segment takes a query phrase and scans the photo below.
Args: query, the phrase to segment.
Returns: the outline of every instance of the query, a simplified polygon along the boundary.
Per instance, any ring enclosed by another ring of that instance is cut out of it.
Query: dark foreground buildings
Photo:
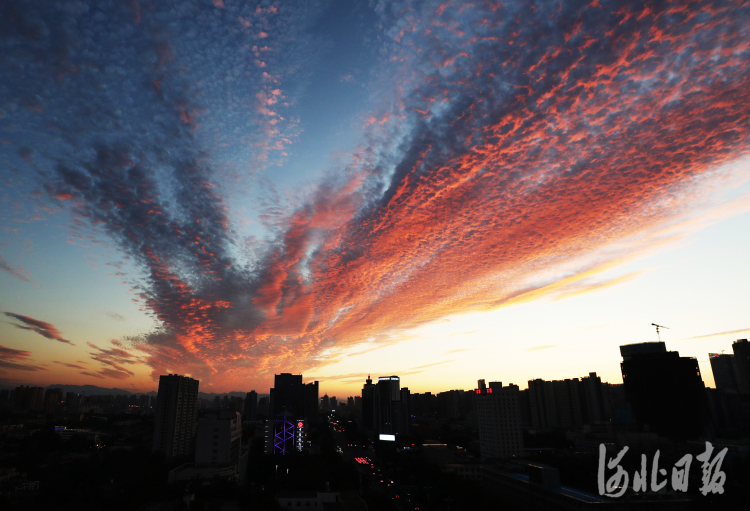
[[[664,342],[648,342],[644,343],[625,345],[620,347],[622,357],[621,368],[626,397],[631,404],[636,421],[647,431],[674,438],[695,439],[705,434],[709,419],[705,387],[701,378],[698,362],[695,358],[680,357],[678,352],[667,351]]]
[[[369,376],[362,391],[362,407],[363,425],[365,429],[379,435],[406,435],[409,431],[409,405],[410,395],[409,388],[400,388],[400,378],[396,376],[383,376],[378,378],[378,384],[373,384]]]
[[[192,443],[196,428],[197,420],[197,408],[199,381],[185,376],[172,374],[160,376],[155,417],[155,424],[153,444],[153,451],[163,451],[168,459],[177,456],[187,455],[191,453]]]
[[[488,388],[483,380],[479,379],[475,402],[478,419],[478,427],[481,455],[482,459],[520,457],[524,454],[519,387],[513,384],[503,387],[501,382],[490,382]]]
[[[270,389],[270,416],[265,425],[265,453],[270,454],[286,454],[296,451],[301,451],[307,446],[305,423],[318,415],[318,392],[319,386],[318,380],[311,383],[303,384],[301,375],[294,375],[289,373],[275,374],[274,388]]]
[[[285,414],[290,415],[296,418],[311,418],[318,415],[318,391],[319,385],[317,380],[312,383],[303,384],[301,374],[295,375],[289,373],[275,374],[274,386],[270,391],[270,416],[275,417]]]

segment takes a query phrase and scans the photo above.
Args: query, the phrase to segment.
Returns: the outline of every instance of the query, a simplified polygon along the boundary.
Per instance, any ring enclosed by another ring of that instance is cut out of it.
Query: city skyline
[[[292,372],[320,382],[320,395],[357,396],[367,376],[399,375],[412,392],[471,389],[479,378],[525,387],[531,379],[559,380],[597,373],[604,382],[621,383],[619,346],[660,340],[683,357],[697,357],[704,384],[714,387],[708,353],[731,353],[733,341],[750,336],[748,307],[750,232],[750,48],[747,43],[750,6],[737,2],[665,2],[657,9],[638,3],[611,1],[496,4],[325,2],[243,4],[218,0],[173,5],[137,1],[95,10],[84,4],[7,7],[0,51],[0,384],[91,385],[155,392],[160,374],[182,374],[201,381],[201,392],[268,391],[276,374]],[[666,325],[658,337],[652,323]]]

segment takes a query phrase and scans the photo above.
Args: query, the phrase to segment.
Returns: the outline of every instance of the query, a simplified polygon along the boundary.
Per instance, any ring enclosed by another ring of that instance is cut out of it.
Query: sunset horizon
[[[156,392],[160,375],[179,374],[199,380],[201,393],[268,392],[277,373],[303,374],[304,382],[320,381],[320,396],[359,396],[367,377],[395,375],[414,393],[475,389],[479,379],[527,387],[528,380],[580,378],[595,372],[605,383],[622,384],[620,345],[660,341],[683,357],[696,357],[705,386],[716,387],[707,353],[731,353],[733,341],[750,337],[748,306],[750,229],[750,6],[747,2],[516,2],[238,2],[217,0],[172,4],[135,0],[97,9],[82,2],[50,3],[48,10],[20,3],[2,7],[0,49],[0,382],[2,386],[92,385],[137,393]]]

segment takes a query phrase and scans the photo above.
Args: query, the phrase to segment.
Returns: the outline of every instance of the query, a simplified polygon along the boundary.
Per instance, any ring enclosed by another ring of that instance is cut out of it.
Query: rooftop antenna
[[[660,333],[659,329],[661,328],[665,329],[669,329],[668,327],[652,323],[653,324],[651,325],[656,327],[656,332],[660,343]]]

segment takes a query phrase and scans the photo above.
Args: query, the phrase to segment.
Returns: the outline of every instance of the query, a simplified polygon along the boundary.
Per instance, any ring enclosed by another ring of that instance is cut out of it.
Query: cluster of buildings
[[[155,415],[153,451],[163,452],[168,459],[193,457],[194,461],[185,463],[170,473],[170,481],[220,477],[243,481],[249,447],[242,444],[242,431],[243,413],[253,421],[258,415],[259,402],[255,391],[248,392],[245,398],[216,398],[213,412],[198,418],[199,400],[198,395],[199,381],[186,376],[171,374],[160,376]],[[274,386],[270,391],[267,408],[268,418],[264,420],[265,442],[265,452],[272,454],[285,454],[295,451],[301,451],[309,446],[305,426],[308,420],[319,413],[318,382],[303,384],[302,375],[283,373],[275,376]]]
[[[489,474],[496,487],[513,494],[520,488],[537,488],[535,481],[543,481],[552,498],[560,498],[559,482],[548,468],[538,467],[510,475],[493,464],[522,460],[530,451],[524,444],[524,435],[546,432],[563,433],[579,451],[595,452],[602,443],[611,451],[618,445],[630,445],[635,439],[670,440],[678,442],[726,437],[745,438],[750,437],[750,343],[744,338],[732,344],[732,353],[710,353],[709,358],[717,388],[705,389],[697,360],[667,349],[663,341],[620,346],[623,384],[608,384],[593,372],[584,377],[552,381],[533,379],[523,391],[517,385],[479,379],[475,389],[429,393],[411,393],[395,375],[367,378],[360,395],[343,400],[325,395],[320,399],[318,382],[303,383],[302,375],[276,374],[269,396],[260,398],[254,390],[242,396],[226,396],[200,400],[198,380],[174,374],[160,376],[157,399],[147,395],[85,396],[59,388],[26,386],[0,391],[0,408],[54,414],[145,409],[154,411],[153,450],[185,462],[169,474],[170,481],[224,478],[243,481],[249,446],[243,443],[243,421],[255,421],[253,427],[264,435],[264,451],[268,454],[286,454],[309,449],[307,424],[322,411],[343,411],[355,413],[361,427],[374,441],[402,447],[413,440],[416,428],[423,428],[424,438],[436,438],[446,425],[469,429],[469,451],[479,452],[484,468],[459,460],[471,458],[466,449],[452,452],[442,443],[426,443],[423,447],[434,459],[444,459],[445,469],[476,481]]]
[[[240,482],[244,480],[247,461],[247,449],[242,450],[242,417],[239,411],[222,410],[215,414],[206,416],[198,420],[198,397],[199,381],[186,376],[172,374],[160,376],[154,425],[153,452],[162,452],[168,459],[194,457],[194,462],[185,463],[170,472],[168,481],[191,480],[197,478],[211,479],[217,477],[229,478]]]
[[[524,434],[550,433],[563,434],[577,452],[597,453],[603,448],[612,457],[623,447],[662,449],[667,453],[683,455],[687,445],[702,445],[698,440],[709,440],[739,456],[750,455],[744,444],[721,439],[750,437],[750,342],[742,338],[732,345],[733,354],[710,354],[709,358],[716,383],[716,389],[706,388],[696,359],[668,350],[663,341],[620,346],[623,384],[608,384],[592,372],[588,376],[554,381],[530,380],[527,389],[521,390],[517,385],[479,380],[476,389],[417,394],[400,388],[397,376],[380,377],[376,385],[368,378],[362,392],[362,423],[377,439],[388,440],[388,433],[397,438],[425,423],[463,424],[475,430],[467,438],[476,436],[481,462],[460,448],[430,441],[421,446],[426,457],[441,465],[444,470],[482,484],[489,498],[502,502],[510,509],[576,509],[593,505],[601,507],[616,506],[620,509],[688,509],[692,499],[679,492],[655,493],[630,491],[627,498],[621,501],[562,485],[557,469],[530,460],[538,447],[530,448],[524,445]]]
[[[11,389],[0,389],[0,409],[19,411],[29,411],[47,414],[67,414],[98,413],[137,409],[149,409],[152,405],[152,397],[146,394],[138,395],[92,395],[88,396],[75,392],[64,392],[63,388],[46,388],[35,386],[22,386]]]

